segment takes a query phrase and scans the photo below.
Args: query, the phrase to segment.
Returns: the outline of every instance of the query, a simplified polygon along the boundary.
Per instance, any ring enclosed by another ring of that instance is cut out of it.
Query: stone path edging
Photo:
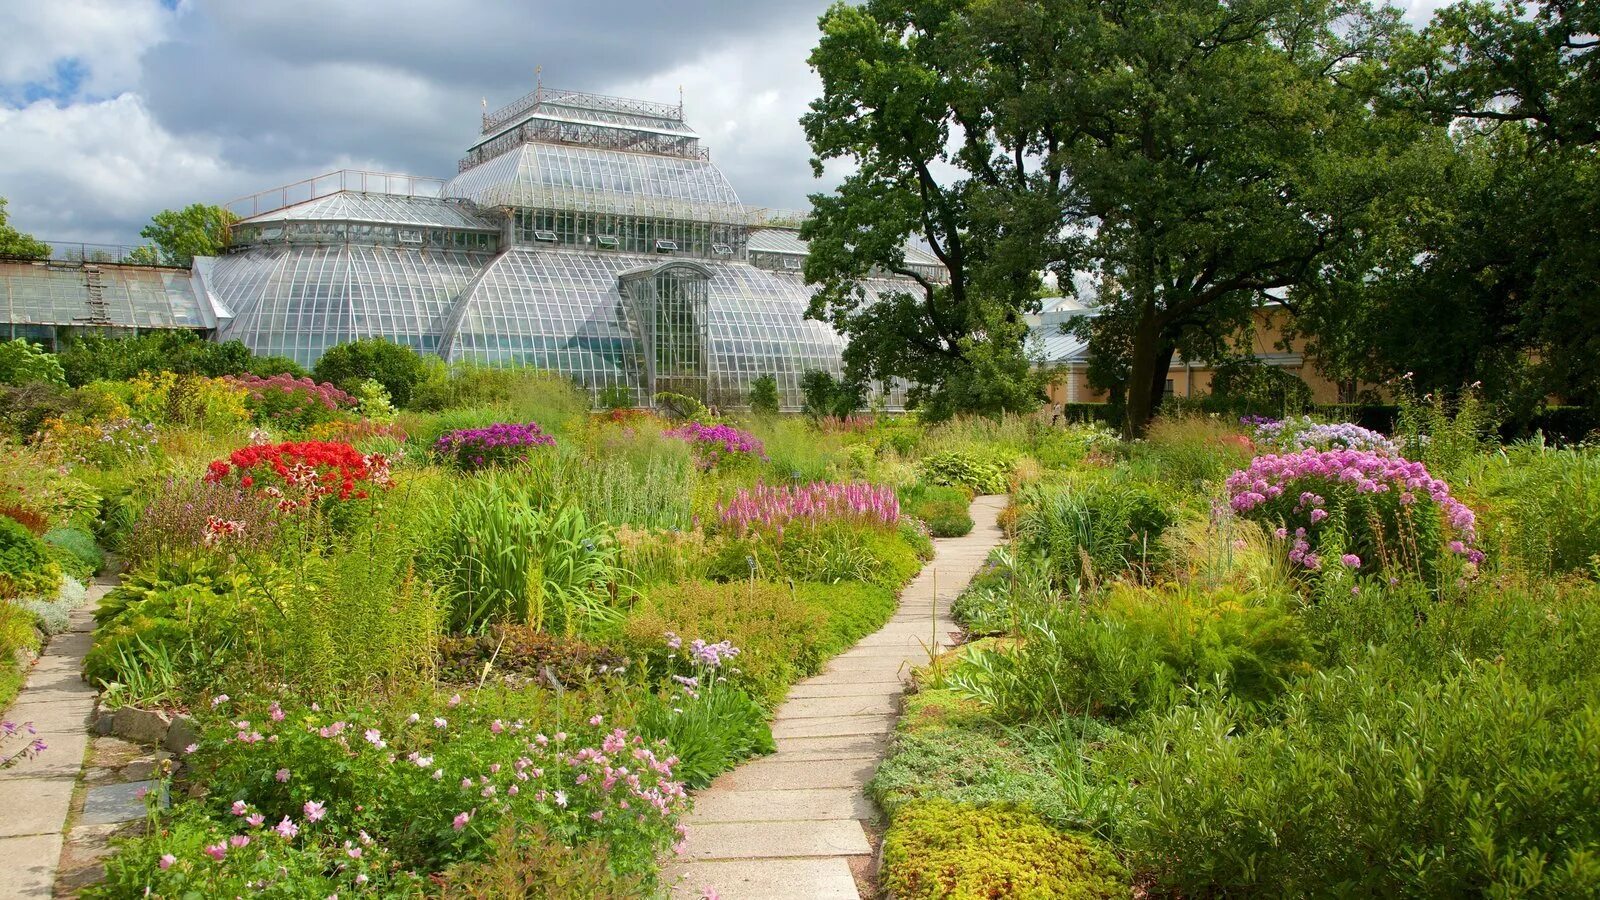
[[[0,859],[0,896],[9,898],[52,897],[63,840],[63,830],[89,742],[89,727],[98,692],[81,678],[83,660],[92,645],[93,611],[112,585],[96,581],[89,585],[87,601],[69,614],[69,630],[53,637],[29,672],[23,687],[3,717],[19,725],[31,721],[48,748],[37,756],[0,772]]]
[[[852,864],[868,866],[872,850],[864,824],[878,814],[863,790],[885,754],[912,667],[927,662],[931,643],[951,647],[957,627],[949,616],[951,602],[984,563],[990,550],[1003,540],[996,520],[1007,498],[987,495],[972,503],[973,531],[965,537],[935,540],[935,556],[903,592],[896,613],[885,626],[830,662],[822,674],[794,685],[771,725],[778,751],[723,774],[696,796],[684,855],[665,872],[667,883],[677,882],[676,897],[697,897],[712,887],[723,900],[859,900]]]

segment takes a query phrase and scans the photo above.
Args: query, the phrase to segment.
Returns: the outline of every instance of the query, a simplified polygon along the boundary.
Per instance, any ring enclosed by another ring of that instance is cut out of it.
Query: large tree
[[[8,215],[6,210],[7,200],[0,196],[0,257],[31,259],[48,258],[51,251],[49,245],[28,234],[21,232],[8,223]]]
[[[153,250],[142,246],[134,251],[133,260],[139,262],[188,267],[195,256],[218,256],[229,245],[229,228],[238,218],[223,207],[196,203],[179,210],[165,210],[152,217],[151,223],[141,230],[140,236],[153,241]]]
[[[855,168],[835,193],[812,196],[813,213],[801,229],[810,246],[805,276],[818,286],[810,312],[847,336],[846,378],[873,381],[903,378],[911,383],[910,399],[936,417],[963,410],[993,414],[1037,406],[1042,381],[1025,348],[1027,314],[1037,310],[1041,274],[1065,249],[1059,213],[1066,196],[1065,174],[1055,154],[1071,129],[1060,113],[1055,72],[1058,27],[1047,4],[1012,2],[918,2],[871,0],[862,6],[836,5],[821,19],[822,38],[809,59],[824,87],[803,121],[819,174],[827,160],[847,160]],[[907,242],[923,245],[943,263],[946,277],[906,263]],[[901,287],[880,278],[885,271],[902,277]]]
[[[847,360],[858,367],[946,384],[965,372],[981,383],[1000,380],[1022,360],[1020,319],[1032,306],[1038,271],[1092,269],[1101,281],[1100,315],[1082,321],[1096,363],[1090,376],[1126,401],[1129,433],[1141,434],[1158,404],[1172,358],[1228,360],[1257,303],[1309,282],[1357,243],[1372,200],[1383,192],[1388,147],[1411,138],[1404,127],[1374,115],[1372,101],[1397,19],[1353,0],[1127,0],[871,0],[860,8],[837,6],[823,18],[824,37],[812,58],[825,90],[804,122],[819,161],[843,156],[859,167],[834,196],[816,197],[807,275],[823,284],[816,302],[851,339]],[[906,273],[899,250],[906,234],[920,237],[950,269],[950,285],[924,284],[920,293],[867,302],[855,287],[876,269]]]

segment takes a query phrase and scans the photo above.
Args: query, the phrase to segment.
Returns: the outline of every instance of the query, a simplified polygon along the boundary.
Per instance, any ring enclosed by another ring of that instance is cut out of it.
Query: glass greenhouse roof
[[[204,329],[215,325],[195,291],[189,270],[118,265],[12,261],[0,261],[0,313],[10,325],[83,326],[114,328],[181,328]]]
[[[242,220],[241,225],[297,221],[334,221],[361,222],[477,230],[499,230],[499,226],[483,218],[461,203],[431,198],[391,194],[342,191]]]
[[[648,216],[680,220],[737,223],[744,221],[744,209],[734,189],[720,170],[707,160],[637,153],[592,147],[525,143],[483,164],[464,171],[446,185],[444,195],[469,200],[484,208],[507,207],[566,210],[607,214]]]

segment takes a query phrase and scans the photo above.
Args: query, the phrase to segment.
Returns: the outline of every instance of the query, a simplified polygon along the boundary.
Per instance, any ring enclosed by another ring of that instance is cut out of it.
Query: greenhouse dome
[[[810,369],[840,375],[843,341],[828,325],[804,318],[812,292],[800,276],[807,249],[795,227],[802,216],[747,208],[676,106],[542,88],[483,118],[481,134],[450,181],[345,170],[236,201],[228,206],[244,218],[234,227],[233,250],[212,263],[204,281],[220,316],[218,337],[240,340],[257,353],[288,356],[309,367],[328,347],[357,338],[384,337],[451,361],[533,365],[565,373],[593,392],[620,385],[642,406],[663,390],[727,403],[746,396],[754,378],[773,375],[786,408],[801,405],[800,378]],[[931,278],[944,276],[936,258],[909,247],[906,261]],[[868,296],[907,284],[887,278],[862,286]]]

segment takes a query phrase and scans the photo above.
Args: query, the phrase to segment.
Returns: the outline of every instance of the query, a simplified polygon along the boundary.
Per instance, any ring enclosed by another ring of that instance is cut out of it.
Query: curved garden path
[[[902,593],[898,610],[886,626],[831,661],[822,674],[794,685],[772,724],[777,753],[751,761],[723,775],[696,796],[684,855],[665,874],[678,884],[676,897],[697,897],[711,889],[724,900],[835,900],[856,900],[860,896],[852,870],[866,873],[872,865],[867,825],[878,813],[863,791],[885,753],[912,666],[928,662],[930,644],[951,647],[956,626],[949,617],[950,603],[984,563],[990,550],[1003,539],[996,520],[1007,499],[985,495],[971,505],[975,528],[966,537],[935,540],[935,556]]]

